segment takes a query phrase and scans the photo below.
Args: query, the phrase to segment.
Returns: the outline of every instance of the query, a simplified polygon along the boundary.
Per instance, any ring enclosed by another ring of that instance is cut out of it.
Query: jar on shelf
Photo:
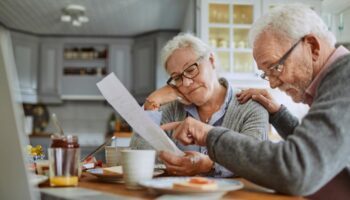
[[[67,59],[72,59],[73,57],[72,53],[73,55],[73,53],[72,49],[70,49],[66,48],[64,51],[64,58]]]
[[[71,59],[78,59],[80,55],[80,50],[77,48],[73,48],[71,52]]]

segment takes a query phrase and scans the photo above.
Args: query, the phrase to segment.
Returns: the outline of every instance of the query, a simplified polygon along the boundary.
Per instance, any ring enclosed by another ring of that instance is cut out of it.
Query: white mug
[[[140,187],[138,184],[139,181],[152,179],[153,176],[155,160],[156,152],[155,150],[121,150],[122,158],[123,178],[127,188],[130,189],[139,189]]]

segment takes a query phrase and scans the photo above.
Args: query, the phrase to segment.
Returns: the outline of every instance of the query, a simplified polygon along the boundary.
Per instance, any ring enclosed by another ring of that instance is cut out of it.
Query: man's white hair
[[[161,54],[161,61],[162,65],[166,68],[166,63],[169,58],[173,53],[175,50],[188,47],[192,48],[197,56],[208,56],[211,51],[211,48],[199,38],[189,33],[181,33],[179,34],[169,41],[167,43],[163,48]]]
[[[274,32],[279,35],[284,36],[293,41],[297,41],[304,36],[311,33],[316,35],[322,40],[326,42],[331,46],[334,46],[336,41],[334,34],[328,30],[328,28],[319,15],[314,11],[305,5],[297,3],[298,4],[290,4],[278,6],[274,8],[268,13],[259,19],[255,22],[250,30],[249,35],[249,41],[252,48],[254,44],[259,35],[265,31]]]

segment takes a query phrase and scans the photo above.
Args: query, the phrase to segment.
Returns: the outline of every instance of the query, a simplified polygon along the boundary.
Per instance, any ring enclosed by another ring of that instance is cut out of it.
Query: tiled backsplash
[[[71,134],[79,136],[79,143],[82,145],[93,146],[98,145],[103,143],[107,129],[107,123],[108,119],[112,112],[114,112],[113,108],[108,105],[104,102],[100,101],[64,101],[63,104],[55,105],[48,105],[48,109],[51,114],[55,112],[66,134]],[[46,130],[48,132],[57,132],[51,120]]]

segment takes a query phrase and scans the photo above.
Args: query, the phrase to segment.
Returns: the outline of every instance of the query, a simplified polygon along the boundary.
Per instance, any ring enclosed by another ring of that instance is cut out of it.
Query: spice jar
[[[50,186],[77,186],[78,182],[80,155],[80,149],[77,136],[68,135],[66,136],[58,135],[54,135],[50,137],[52,142],[48,152],[49,154],[50,170],[49,174],[50,178]]]

